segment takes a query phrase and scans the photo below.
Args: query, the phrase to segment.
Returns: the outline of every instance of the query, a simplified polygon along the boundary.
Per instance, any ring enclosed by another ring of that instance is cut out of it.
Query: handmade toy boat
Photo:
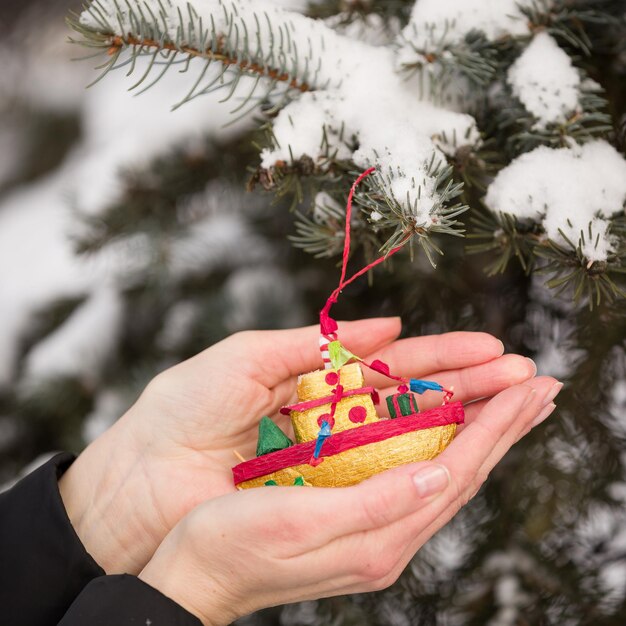
[[[380,418],[377,413],[378,393],[371,387],[364,387],[363,373],[358,362],[336,369],[321,370],[301,376],[298,382],[298,404],[283,409],[290,414],[297,444],[293,443],[269,418],[263,418],[260,427],[257,457],[232,468],[235,482],[238,489],[274,485],[306,485],[324,487],[353,485],[378,473],[406,463],[433,459],[453,440],[457,425],[464,421],[464,412],[462,403],[446,401],[439,407],[419,412],[413,393],[400,386],[399,392],[386,399],[392,418]],[[412,380],[414,388],[423,383],[436,390],[436,383]]]
[[[433,459],[453,440],[457,425],[464,422],[464,411],[461,402],[451,402],[452,392],[436,382],[405,378],[392,374],[387,363],[377,360],[369,364],[346,349],[338,340],[338,326],[328,313],[344,287],[401,249],[406,240],[346,280],[346,272],[350,249],[350,231],[352,202],[356,186],[367,176],[375,171],[371,167],[356,180],[350,192],[347,205],[343,262],[339,286],[332,292],[320,314],[320,350],[325,369],[300,376],[297,388],[298,403],[281,409],[281,413],[290,415],[296,441],[295,445],[268,416],[260,420],[257,457],[233,467],[234,482],[238,489],[266,486],[302,486],[333,487],[353,485],[378,473],[406,463]],[[374,388],[365,386],[361,364],[399,384],[397,392],[386,399],[391,418],[380,418],[375,409],[379,395]],[[436,408],[419,412],[414,393],[422,394],[428,391],[443,392],[443,404]]]

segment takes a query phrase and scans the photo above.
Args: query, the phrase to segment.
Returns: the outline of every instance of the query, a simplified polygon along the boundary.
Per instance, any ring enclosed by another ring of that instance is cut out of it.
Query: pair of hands
[[[455,390],[455,398],[466,403],[466,422],[453,442],[436,460],[399,467],[353,487],[337,489],[279,488],[235,491],[231,471],[234,448],[248,458],[254,456],[259,416],[276,415],[280,406],[293,402],[297,375],[320,367],[316,327],[282,331],[239,333],[155,377],[132,408],[112,428],[90,445],[61,479],[60,489],[69,517],[86,548],[107,573],[132,572],[192,612],[207,626],[220,626],[259,608],[302,600],[384,588],[394,582],[416,551],[476,493],[493,467],[520,437],[551,413],[561,384],[551,377],[537,377],[533,362],[518,355],[503,355],[503,344],[487,334],[465,332],[399,340],[400,321],[393,317],[341,324],[341,341],[368,360],[381,357],[398,375],[431,378]],[[386,380],[370,372],[366,383],[384,389]],[[440,403],[440,397],[425,395],[419,404],[421,409]],[[276,417],[278,423],[288,432],[288,418]]]

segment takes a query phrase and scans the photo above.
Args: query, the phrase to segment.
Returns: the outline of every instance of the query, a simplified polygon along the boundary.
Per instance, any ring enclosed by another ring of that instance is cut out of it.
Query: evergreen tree
[[[104,425],[121,414],[154,373],[236,330],[311,323],[336,280],[346,194],[357,172],[376,164],[380,174],[357,197],[355,265],[401,242],[408,248],[373,277],[350,286],[335,311],[339,319],[401,313],[406,334],[485,329],[504,339],[507,349],[535,357],[541,372],[557,375],[567,383],[556,416],[513,449],[476,498],[419,553],[397,584],[385,592],[275,608],[242,620],[242,624],[319,625],[550,625],[622,626],[626,613],[624,534],[625,520],[626,309],[623,277],[625,242],[623,205],[608,204],[577,216],[593,225],[562,221],[563,200],[576,201],[580,183],[595,184],[583,171],[619,174],[623,158],[626,66],[624,10],[620,1],[464,2],[476,12],[454,18],[460,2],[349,0],[297,3],[299,14],[242,2],[97,2],[70,21],[109,68],[134,69],[139,92],[157,79],[144,98],[181,69],[185,92],[166,91],[182,112],[216,94],[237,118],[250,108],[258,123],[236,125],[228,137],[177,143],[159,156],[123,167],[121,193],[88,211],[83,196],[72,199],[83,216],[73,244],[81,259],[115,259],[116,272],[102,290],[88,286],[45,302],[22,335],[11,376],[0,384],[0,420],[5,478],[40,453],[57,447],[78,449]],[[26,127],[39,129],[10,179],[1,183],[5,196],[18,185],[40,180],[73,145],[82,129],[77,116],[16,108]],[[59,366],[87,318],[95,329],[82,343],[78,366]],[[555,202],[556,215],[522,205],[521,191]],[[388,125],[399,120],[412,129],[412,137],[398,137]],[[543,168],[554,195],[533,188]],[[383,116],[367,102],[387,100],[396,108]],[[47,165],[35,165],[44,145],[56,148]],[[365,79],[353,62],[370,60]],[[167,127],[153,129],[165,144]],[[543,66],[532,65],[538,46]],[[392,75],[380,79],[382,61]],[[109,343],[102,355],[98,333]],[[42,365],[52,353],[57,366]],[[596,187],[585,199],[603,196]],[[423,143],[411,153],[415,136]]]

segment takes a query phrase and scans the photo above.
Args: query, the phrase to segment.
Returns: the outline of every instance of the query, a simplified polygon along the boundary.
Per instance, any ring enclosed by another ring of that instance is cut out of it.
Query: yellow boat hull
[[[292,486],[297,477],[302,477],[307,485],[319,487],[343,487],[356,484],[379,473],[405,464],[432,459],[442,452],[454,438],[457,423],[403,433],[382,441],[377,441],[354,448],[323,458],[323,462],[314,466],[308,463],[285,468],[237,484],[238,490],[264,486],[269,481],[273,481],[280,486]]]

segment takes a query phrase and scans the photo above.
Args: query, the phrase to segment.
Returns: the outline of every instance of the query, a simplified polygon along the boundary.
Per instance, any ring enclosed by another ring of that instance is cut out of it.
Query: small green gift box
[[[400,416],[405,416],[415,414],[419,411],[414,394],[409,392],[405,393],[399,393],[388,396],[386,399],[387,404],[391,418],[396,418]]]

